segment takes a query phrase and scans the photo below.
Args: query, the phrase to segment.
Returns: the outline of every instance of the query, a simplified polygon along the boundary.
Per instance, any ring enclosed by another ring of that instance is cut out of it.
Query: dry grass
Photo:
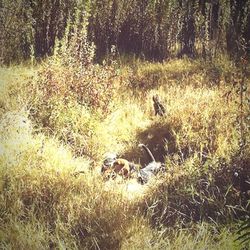
[[[233,241],[235,234],[226,229],[219,230],[219,226],[202,224],[192,225],[193,221],[231,219],[234,215],[235,209],[246,209],[247,194],[242,195],[243,189],[249,187],[243,181],[249,177],[249,150],[246,146],[243,163],[239,163],[238,153],[240,149],[239,104],[239,96],[237,86],[233,87],[227,83],[224,76],[230,76],[228,69],[233,69],[233,64],[217,62],[213,68],[197,61],[175,60],[169,63],[159,64],[134,62],[134,67],[122,66],[120,73],[114,81],[116,90],[111,101],[105,107],[106,112],[94,109],[80,103],[77,98],[77,90],[73,90],[65,103],[65,92],[55,92],[52,98],[45,98],[46,85],[59,81],[63,72],[54,67],[53,82],[40,77],[38,72],[45,72],[47,66],[29,69],[22,67],[1,70],[1,76],[0,113],[0,189],[0,247],[7,249],[39,249],[43,248],[76,249],[181,249],[184,245],[188,249],[240,249],[239,245]],[[127,182],[122,180],[103,182],[99,167],[104,153],[112,151],[142,165],[146,163],[145,155],[137,148],[138,143],[144,143],[148,145],[158,160],[166,161],[167,173],[145,186],[140,186],[134,179]],[[152,97],[157,92],[167,109],[166,117],[155,117],[152,108]],[[248,107],[245,103],[243,107],[244,129],[246,126],[245,118],[248,114]],[[215,69],[218,69],[219,81],[213,82]],[[235,163],[241,179],[234,179]],[[84,174],[74,176],[74,172],[84,170]],[[218,211],[223,216],[214,216]],[[184,225],[188,229],[181,229],[180,225]],[[236,207],[237,203],[241,203],[241,207]],[[246,133],[246,140],[250,139]],[[171,230],[170,225],[176,227]]]

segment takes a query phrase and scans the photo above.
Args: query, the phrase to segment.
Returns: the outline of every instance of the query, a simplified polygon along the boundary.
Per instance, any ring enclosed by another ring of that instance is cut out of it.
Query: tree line
[[[110,53],[112,46],[116,47],[119,53],[134,54],[149,59],[161,60],[173,57],[186,55],[190,57],[202,57],[207,59],[215,57],[219,52],[228,53],[233,56],[239,52],[239,40],[244,41],[245,47],[249,46],[250,34],[250,0],[142,0],[54,0],[0,0],[0,7],[0,34],[0,58],[2,63],[18,62],[32,58],[39,59],[53,54],[56,46],[62,41],[69,41],[76,28],[79,32],[78,42],[81,43],[81,29],[87,30],[83,37],[96,45],[96,59],[99,59]]]

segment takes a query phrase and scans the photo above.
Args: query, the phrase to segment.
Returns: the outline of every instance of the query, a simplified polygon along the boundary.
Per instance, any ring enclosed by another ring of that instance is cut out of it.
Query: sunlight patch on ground
[[[128,199],[131,200],[136,199],[143,196],[145,194],[146,186],[144,186],[140,184],[136,181],[131,181],[127,183],[126,182],[125,186],[122,191],[123,191],[123,195]]]
[[[138,183],[136,179],[132,179],[127,181],[115,180],[107,181],[105,184],[105,189],[106,191],[117,192],[121,194],[124,198],[131,201],[140,198],[142,198],[146,192],[148,186],[146,185],[142,185],[139,183]]]

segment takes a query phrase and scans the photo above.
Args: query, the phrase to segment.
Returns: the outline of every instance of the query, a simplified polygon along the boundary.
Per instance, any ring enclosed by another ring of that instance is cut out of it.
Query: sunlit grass
[[[167,215],[169,204],[178,210],[178,202],[191,210],[199,196],[213,209],[221,208],[227,217],[230,209],[224,206],[224,201],[237,203],[240,199],[229,181],[225,186],[219,186],[215,179],[216,167],[222,179],[231,181],[231,165],[226,166],[229,173],[220,172],[220,161],[230,165],[240,148],[239,111],[239,93],[225,81],[223,73],[218,82],[208,74],[212,70],[204,63],[184,59],[162,63],[152,63],[134,60],[132,69],[127,65],[122,66],[119,78],[114,81],[117,90],[108,105],[108,111],[102,113],[78,102],[72,94],[65,102],[60,91],[54,93],[53,98],[45,98],[38,73],[39,69],[21,67],[1,69],[0,116],[0,219],[0,248],[42,249],[40,248],[79,249],[181,249],[184,245],[188,249],[240,249],[239,244],[234,242],[235,235],[230,230],[199,223],[182,230],[178,224],[179,214]],[[138,164],[146,164],[145,155],[138,147],[139,142],[148,145],[157,159],[165,162],[167,173],[144,186],[140,185],[133,179],[126,181],[120,179],[104,182],[100,173],[100,166],[105,152],[115,152]],[[152,96],[157,93],[166,108],[166,117],[155,117],[152,102]],[[171,230],[163,221],[168,215],[176,228]],[[60,81],[62,72],[55,69],[55,79]],[[207,181],[207,190],[200,188],[200,181]],[[229,63],[222,67],[222,73],[233,65]],[[233,90],[228,99],[224,96],[229,90]],[[221,190],[216,195],[213,187]],[[243,111],[247,115],[247,108],[244,104]],[[195,218],[197,212],[190,211]],[[85,171],[78,175],[74,174],[79,171]],[[187,212],[180,207],[181,212]],[[188,212],[182,216],[189,216]]]
[[[212,249],[212,250],[221,249],[225,250],[228,249],[241,249],[241,246],[235,242],[235,235],[226,229],[218,230],[215,225],[211,225],[203,223],[193,226],[192,228],[175,230],[168,229],[164,231],[163,229],[158,231],[152,228],[148,222],[144,220],[138,219],[129,227],[128,233],[130,237],[124,240],[121,249],[161,249],[174,250],[185,249],[189,250]]]

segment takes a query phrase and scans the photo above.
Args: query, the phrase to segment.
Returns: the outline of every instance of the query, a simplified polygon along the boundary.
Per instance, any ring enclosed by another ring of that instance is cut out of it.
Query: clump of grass
[[[38,221],[34,219],[29,221],[28,223],[22,222],[17,219],[10,218],[7,225],[3,223],[0,228],[0,245],[2,249],[10,249],[15,248],[15,249],[19,248],[24,249],[35,249],[50,248],[51,236],[48,229]],[[67,240],[66,244],[70,243]]]
[[[18,160],[9,164],[6,157],[1,156],[1,213],[2,223],[1,227],[2,233],[2,246],[17,247],[28,247],[26,248],[38,247],[45,242],[47,246],[59,247],[66,240],[65,244],[69,246],[92,248],[100,246],[107,249],[114,248],[121,241],[122,231],[131,219],[130,214],[136,213],[136,209],[129,203],[125,200],[123,195],[112,188],[106,189],[100,175],[89,172],[89,163],[85,160],[74,159],[69,151],[64,147],[52,140],[29,134],[30,138],[26,140],[25,147],[19,144]],[[80,164],[85,173],[81,176],[74,176],[75,171],[80,169]],[[30,239],[34,238],[33,245]],[[21,241],[20,237],[25,237]],[[35,231],[37,226],[39,230]],[[67,238],[63,239],[65,235]]]
[[[36,74],[36,68],[30,68],[23,66],[14,66],[9,68],[5,67],[0,69],[0,76],[1,74],[0,83],[0,118],[5,113],[11,111],[11,112],[16,111],[23,111],[29,102],[30,98],[31,99],[36,97],[29,96],[31,89],[27,90],[28,89],[24,87],[29,83],[29,79],[35,78]]]
[[[222,76],[219,87],[212,77],[206,76],[206,81],[204,82],[204,71],[198,69],[194,75],[182,74],[183,78],[167,81],[159,86],[159,80],[153,90],[149,85],[149,91],[144,91],[148,85],[138,87],[144,90],[138,95],[148,101],[139,103],[145,112],[147,117],[152,116],[151,100],[153,93],[159,93],[163,102],[166,106],[167,114],[164,118],[153,118],[150,124],[137,133],[136,142],[144,142],[152,149],[157,159],[165,160],[167,171],[174,176],[164,178],[160,184],[155,186],[149,194],[146,207],[152,208],[151,214],[154,225],[174,225],[179,219],[184,226],[190,221],[198,221],[202,220],[226,222],[234,218],[238,218],[247,214],[246,204],[249,174],[249,156],[249,149],[245,148],[245,155],[242,159],[238,154],[241,149],[241,135],[239,125],[239,96],[237,92],[238,86],[231,86],[225,83]],[[130,157],[138,158],[139,152],[133,149],[125,154]],[[248,107],[244,103],[243,108],[244,117],[248,112]],[[230,98],[225,97],[230,88]],[[151,69],[146,69],[148,73]],[[209,74],[209,69],[205,74]],[[237,170],[234,166],[239,166]],[[240,176],[236,177],[240,172]]]
[[[208,224],[204,223],[194,225],[190,228],[184,229],[186,228],[173,229],[175,230],[169,229],[157,230],[151,227],[149,223],[145,220],[137,219],[129,228],[129,233],[130,237],[124,240],[121,249],[175,249],[177,250],[182,248],[189,249],[226,249],[241,249],[242,246],[235,241],[235,234],[231,232],[227,229],[220,229],[215,225]]]
[[[128,86],[133,90],[134,90],[134,94],[141,94],[140,88],[144,91],[156,89],[160,86],[175,84],[175,85],[181,85],[182,81],[186,84],[191,84],[198,87],[219,85],[221,83],[226,80],[228,84],[229,83],[233,72],[237,70],[234,63],[227,58],[221,56],[212,62],[208,63],[201,60],[196,60],[196,61],[185,58],[181,60],[177,59],[173,59],[166,63],[152,63],[139,60],[134,60],[133,63],[132,71],[129,77],[129,82]]]

